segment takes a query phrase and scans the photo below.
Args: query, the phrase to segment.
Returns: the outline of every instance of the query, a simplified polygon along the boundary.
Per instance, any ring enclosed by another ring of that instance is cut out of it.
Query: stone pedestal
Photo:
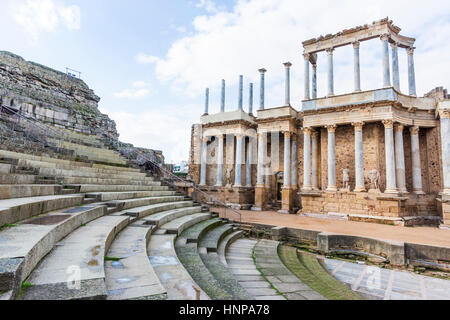
[[[278,212],[280,213],[284,213],[288,214],[292,212],[294,200],[294,190],[290,188],[283,188],[282,193],[282,206],[280,211]]]
[[[253,207],[252,208],[253,211],[262,211],[264,207],[265,201],[265,187],[263,186],[257,186],[255,189],[255,203]]]

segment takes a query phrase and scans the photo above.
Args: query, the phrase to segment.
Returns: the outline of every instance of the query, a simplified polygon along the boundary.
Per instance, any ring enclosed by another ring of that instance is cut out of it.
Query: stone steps
[[[150,197],[144,198],[140,198],[124,200],[110,201],[106,204],[111,207],[116,207],[120,210],[126,210],[139,207],[143,207],[147,206],[161,203],[174,202],[183,201],[185,196],[175,196],[170,196]]]
[[[106,213],[106,207],[77,207],[50,213],[39,217],[26,220],[14,227],[10,227],[6,228],[0,232],[0,242],[6,241],[6,244],[0,245],[0,279],[0,291],[11,291],[9,299],[15,299],[19,291],[22,282],[26,279],[42,258],[52,250],[56,243],[82,225],[87,223],[102,216]]]
[[[73,188],[79,190],[79,192],[84,193],[107,192],[121,192],[142,191],[166,191],[170,189],[166,186],[151,186],[129,185],[111,185],[99,184],[101,185],[93,184],[66,184],[65,187],[69,188]]]
[[[124,216],[105,216],[95,220],[76,230],[60,242],[38,265],[27,280],[32,286],[24,290],[22,300],[60,300],[89,299],[102,300],[107,298],[107,291],[105,283],[104,257],[116,235],[129,224],[131,218]],[[79,271],[79,288],[75,282],[73,287],[68,286],[69,273]],[[79,266],[78,270],[71,270],[75,266]]]
[[[201,206],[196,206],[194,207],[185,207],[177,209],[162,212],[154,214],[146,218],[142,218],[142,223],[146,225],[152,225],[156,227],[160,227],[160,226],[165,224],[178,218],[192,214],[201,213],[202,209]]]
[[[98,201],[106,201],[123,200],[143,198],[151,197],[166,196],[172,196],[177,193],[174,191],[133,191],[131,192],[110,192],[90,193],[86,194],[86,198],[94,198]]]
[[[131,175],[127,173],[120,172],[110,173],[103,173],[86,171],[82,169],[78,168],[74,168],[70,170],[65,169],[43,168],[38,168],[38,174],[46,176],[67,177],[80,177],[89,178],[110,179],[112,175],[116,178],[125,179],[137,179],[150,181],[151,180],[155,180],[151,177],[147,177],[145,173],[138,173]]]
[[[193,207],[193,201],[178,201],[176,202],[171,202],[155,204],[146,206],[140,207],[124,210],[120,212],[115,213],[114,215],[124,215],[132,217],[134,221],[135,220],[141,219],[160,212],[172,210],[180,208]]]
[[[213,230],[209,231],[202,237],[200,242],[199,243],[199,247],[207,249],[206,250],[206,252],[210,253],[212,252],[217,253],[220,242],[229,234],[233,232],[234,230],[232,225],[225,225],[214,228]]]
[[[218,249],[217,253],[218,252],[221,263],[225,266],[228,267],[228,263],[226,259],[226,253],[230,245],[235,241],[243,237],[244,233],[240,230],[232,232],[225,237],[223,239],[220,243]]]
[[[167,291],[162,285],[151,264],[147,255],[147,245],[150,239],[153,226],[147,226],[132,224],[119,233],[108,251],[107,256],[112,260],[121,259],[117,261],[106,261],[105,264],[106,288],[107,288],[107,300],[128,300],[132,299],[147,300],[164,300],[167,296]]]
[[[203,221],[211,219],[211,213],[197,213],[195,214],[178,218],[165,224],[160,227],[160,230],[168,234],[174,234],[179,236],[183,231]]]
[[[20,184],[15,185],[0,185],[0,200],[18,198],[46,196],[61,194],[63,188],[59,185],[48,185],[26,184],[24,185]]]
[[[35,183],[37,178],[35,175],[21,174],[0,174],[0,185],[22,184],[33,184]]]
[[[33,197],[10,199],[0,200],[0,226],[7,224],[11,224],[42,214],[60,209],[72,207],[83,204],[84,196],[79,194],[77,195],[65,195]]]
[[[129,179],[111,178],[107,179],[97,178],[75,177],[62,177],[62,183],[67,185],[82,184],[95,184],[118,185],[131,185],[154,186],[160,186],[161,182],[154,181],[152,178],[144,179]]]

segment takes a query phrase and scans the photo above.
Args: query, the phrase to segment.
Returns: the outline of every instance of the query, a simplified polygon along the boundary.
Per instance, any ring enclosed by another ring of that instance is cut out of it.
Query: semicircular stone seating
[[[258,241],[243,238],[243,232],[187,197],[178,193],[140,169],[123,165],[127,161],[117,155],[110,164],[64,160],[45,156],[0,150],[0,299],[47,300],[101,299],[116,300],[134,299],[233,300],[274,299],[324,299],[284,265],[278,253],[279,243],[271,241]],[[94,153],[106,163],[108,155],[99,151]],[[88,155],[92,150],[80,147]]]

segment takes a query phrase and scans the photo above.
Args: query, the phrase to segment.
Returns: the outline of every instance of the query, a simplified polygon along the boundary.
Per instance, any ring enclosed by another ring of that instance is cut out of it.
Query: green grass
[[[323,296],[327,299],[332,300],[364,300],[364,298],[330,275],[321,265],[317,259],[315,254],[300,251],[293,247],[287,246],[280,246],[279,253],[281,259],[288,269],[309,287]]]
[[[121,258],[115,257],[111,257],[105,256],[104,259],[104,261],[119,261],[123,259]]]
[[[27,288],[30,288],[34,286],[33,284],[29,283],[24,281],[23,283],[22,281],[21,287],[18,294],[17,299],[18,300],[20,300],[24,292]]]
[[[0,231],[4,230],[2,229],[17,227],[17,225],[13,224],[5,224],[2,226],[0,226]]]

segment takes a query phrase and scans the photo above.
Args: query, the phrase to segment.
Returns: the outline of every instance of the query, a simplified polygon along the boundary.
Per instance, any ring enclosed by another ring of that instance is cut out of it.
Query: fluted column
[[[310,59],[310,55],[308,54],[304,54],[305,63],[304,70],[304,98],[305,100],[309,100],[310,98],[310,76],[309,71]]]
[[[393,120],[384,120],[383,123],[385,127],[385,145],[386,167],[386,188],[385,193],[397,193],[396,167],[395,160],[395,150],[394,141],[393,124]]]
[[[218,147],[217,166],[217,171],[216,186],[218,187],[222,187],[223,185],[223,168],[224,148],[224,136],[219,134],[218,139]]]
[[[258,110],[264,110],[265,106],[265,74],[267,71],[266,69],[262,68],[263,69],[259,69],[260,75],[260,109]]]
[[[244,136],[241,134],[237,134],[236,137],[236,152],[235,173],[235,182],[234,186],[237,187],[241,187],[242,185],[242,175],[243,155],[243,150],[244,150],[243,146],[243,142]]]
[[[357,41],[353,43],[354,53],[354,91],[357,92],[361,91],[360,76],[360,43],[361,42]]]
[[[366,192],[365,186],[364,175],[364,160],[363,137],[363,130],[364,122],[353,123],[355,131],[355,188],[354,192]]]
[[[395,127],[395,146],[396,168],[396,172],[397,184],[399,192],[403,193],[407,193],[406,183],[405,164],[404,149],[403,134],[404,126],[401,124],[397,124]]]
[[[243,77],[241,74],[239,77],[239,89],[238,106],[239,110],[243,110]]]
[[[333,58],[333,54],[334,48],[330,48],[326,50],[326,51],[328,55],[328,96],[333,96],[334,94],[334,73]]]
[[[304,171],[303,177],[304,181],[303,186],[303,190],[308,191],[312,189],[311,178],[311,128],[305,128],[303,129],[304,139],[303,153],[304,155],[304,161],[303,165]]]
[[[312,67],[312,99],[317,99],[317,64],[313,64]]]
[[[392,70],[393,76],[392,74],[393,80],[393,86],[399,93],[400,91],[400,81],[399,70],[398,51],[398,45],[397,43],[393,43],[391,44],[392,54]]]
[[[442,154],[442,158],[443,176],[444,188],[443,193],[450,196],[450,138],[449,140],[450,134],[450,109],[443,109],[438,113],[440,114],[441,136]]]
[[[203,137],[202,140],[201,159],[200,178],[200,186],[206,186],[206,180],[207,160],[207,143],[208,139],[207,137]]]
[[[424,194],[423,189],[422,181],[421,158],[420,152],[419,135],[420,128],[416,126],[410,128],[411,141],[412,163],[412,168],[413,188],[413,192],[417,194]]]
[[[221,97],[221,108],[220,110],[222,113],[225,112],[225,87],[226,83],[225,85],[225,80],[222,80]]]
[[[209,113],[209,88],[206,88],[205,97],[205,110],[204,115],[208,115]]]
[[[330,125],[326,127],[328,131],[328,186],[327,191],[329,191],[333,192],[337,191],[336,174],[336,165],[335,142],[335,133],[337,126],[335,125]]]
[[[297,191],[298,185],[298,146],[297,135],[294,134],[292,137],[292,143],[291,160],[292,158],[291,169],[292,173],[291,178],[291,184],[293,189]]]
[[[312,174],[311,179],[312,189],[314,190],[318,190],[319,182],[318,176],[319,168],[319,134],[317,131],[313,131],[311,135],[312,147]]]
[[[291,156],[291,132],[284,132],[284,188],[288,190],[291,186]]]
[[[264,150],[265,152],[264,143],[264,135],[267,133],[258,133],[258,154],[257,175],[257,187],[264,187]]]
[[[383,60],[382,58],[383,78],[383,87],[390,87],[391,85],[390,78],[390,74],[389,53],[389,46],[388,42],[389,38],[389,35],[385,34],[380,37],[382,44],[383,51],[382,54]]]
[[[246,171],[246,186],[248,187],[252,187],[252,170],[253,154],[253,150],[252,137],[249,137],[249,139],[247,147],[247,152]]]
[[[249,114],[252,115],[253,113],[253,83],[250,83],[249,86]]]
[[[412,96],[416,96],[416,88],[415,75],[414,56],[414,47],[413,49],[412,47],[407,49],[408,63],[408,70],[409,90],[409,95]]]
[[[286,106],[290,106],[290,67],[293,65],[289,62],[285,62],[287,63],[284,63],[286,76],[285,85],[285,104]]]

